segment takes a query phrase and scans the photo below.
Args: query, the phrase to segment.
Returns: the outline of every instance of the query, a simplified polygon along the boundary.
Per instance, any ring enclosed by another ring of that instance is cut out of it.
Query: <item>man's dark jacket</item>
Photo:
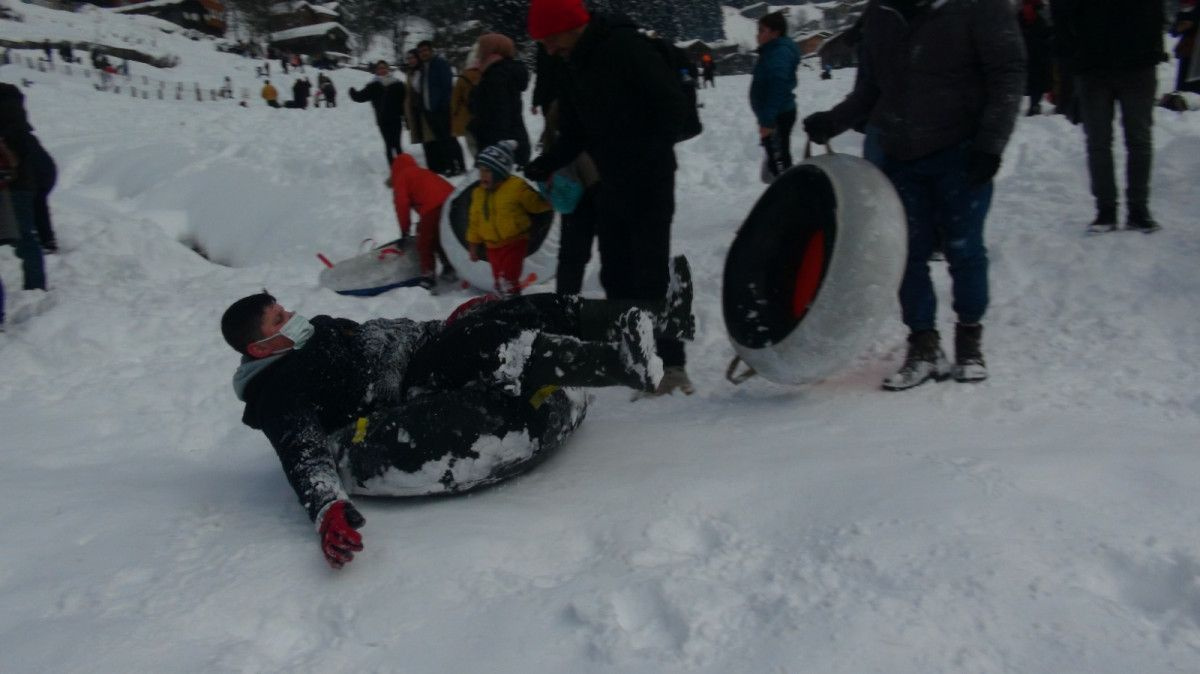
[[[1152,67],[1164,59],[1163,34],[1166,19],[1163,0],[1067,0],[1058,3],[1056,19],[1066,26],[1056,26],[1056,33],[1065,41],[1067,50],[1073,56],[1077,73],[1099,70]]]
[[[386,87],[379,78],[375,78],[361,90],[349,89],[350,98],[356,102],[370,102],[373,108],[376,119],[377,125],[383,128],[396,128],[401,126],[404,115],[405,107],[406,88],[404,83],[394,79]]]
[[[317,316],[311,320],[315,332],[302,349],[259,360],[245,359],[235,380],[235,389],[246,404],[242,421],[252,428],[262,430],[276,450],[287,478],[313,521],[324,506],[334,501],[348,499],[327,436],[375,410],[397,405],[401,402],[402,380],[412,354],[442,327],[441,321],[417,322],[404,319],[378,319],[359,324],[346,319]]]
[[[524,122],[523,113],[522,94],[528,86],[529,76],[527,69],[521,62],[507,58],[493,63],[483,71],[480,81],[470,93],[469,106],[471,117],[468,127],[473,135],[480,150],[504,140],[515,140],[518,145],[515,157],[517,165],[524,167],[530,160],[530,141]]]
[[[913,160],[969,140],[973,149],[1000,156],[1011,134],[1024,91],[1026,57],[1014,7],[1009,0],[937,0],[932,7],[906,17],[897,0],[872,0],[863,17],[862,65],[852,93],[833,109],[835,126],[840,133],[865,119],[881,130],[881,142],[887,155],[897,160]]]
[[[658,174],[663,171],[673,172],[676,167],[673,146],[685,125],[688,104],[678,79],[664,58],[627,18],[594,14],[568,57],[560,98],[560,138],[545,157],[543,167],[552,170],[562,167],[585,150],[594,159],[601,177],[629,172]]]

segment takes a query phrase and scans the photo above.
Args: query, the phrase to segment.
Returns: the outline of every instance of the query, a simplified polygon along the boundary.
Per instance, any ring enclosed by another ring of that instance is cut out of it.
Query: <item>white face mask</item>
[[[299,314],[294,314],[284,324],[276,335],[259,340],[253,344],[264,344],[281,335],[291,340],[293,346],[274,350],[268,355],[276,355],[292,350],[300,350],[314,333],[315,329],[307,318]]]
[[[297,313],[293,315],[280,329],[279,333],[292,341],[294,345],[292,348],[296,350],[301,350],[310,337],[314,334],[315,330],[308,318]]]

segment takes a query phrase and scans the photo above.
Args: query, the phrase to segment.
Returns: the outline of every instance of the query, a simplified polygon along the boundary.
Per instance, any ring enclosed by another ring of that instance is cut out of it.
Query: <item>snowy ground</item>
[[[47,258],[52,299],[20,291],[20,267],[7,247],[0,254],[13,323],[0,342],[0,672],[453,672],[875,672],[924,674],[974,672],[1200,672],[1200,391],[1200,229],[1196,177],[1200,116],[1156,110],[1153,208],[1165,231],[1083,237],[1091,213],[1081,131],[1054,115],[1021,120],[1004,162],[988,227],[994,300],[984,341],[993,378],[980,385],[937,384],[900,394],[881,392],[878,380],[898,364],[905,330],[894,316],[862,358],[824,384],[792,389],[756,380],[736,388],[722,380],[730,349],[718,309],[722,260],[735,230],[762,189],[745,77],[718,77],[719,88],[702,92],[705,135],[680,146],[675,241],[698,274],[699,339],[689,351],[697,395],[632,403],[619,390],[600,391],[580,432],[555,456],[526,476],[472,497],[428,500],[363,500],[365,551],[340,573],[330,570],[265,438],[243,426],[229,383],[237,358],[219,338],[218,318],[230,301],[266,286],[288,306],[312,315],[440,317],[469,294],[457,289],[435,298],[411,288],[363,301],[317,289],[315,251],[345,257],[365,238],[395,236],[381,144],[366,104],[310,111],[135,100],[95,92],[85,81],[0,67],[2,81],[32,78],[27,101],[38,134],[60,163],[61,180],[51,200],[63,253]],[[801,115],[833,104],[850,85],[849,70],[826,82],[801,69]],[[242,60],[217,54],[181,64],[174,76],[217,81]],[[857,154],[861,137],[848,133],[834,148]],[[363,73],[339,72],[338,88],[365,81]]]

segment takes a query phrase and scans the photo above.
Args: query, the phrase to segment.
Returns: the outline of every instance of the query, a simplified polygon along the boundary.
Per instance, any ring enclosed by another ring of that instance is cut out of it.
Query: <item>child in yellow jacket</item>
[[[476,260],[483,256],[483,249],[486,245],[486,256],[492,267],[496,293],[503,297],[520,294],[520,279],[523,263],[528,250],[529,235],[532,224],[531,215],[551,211],[551,205],[542,196],[520,177],[511,175],[517,142],[506,140],[482,150],[476,161],[480,176],[479,184],[472,193],[466,237],[471,259]]]

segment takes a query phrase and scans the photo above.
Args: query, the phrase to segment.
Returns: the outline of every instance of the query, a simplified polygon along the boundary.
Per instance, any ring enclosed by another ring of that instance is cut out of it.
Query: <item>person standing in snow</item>
[[[441,281],[456,282],[457,276],[439,243],[439,227],[443,205],[454,189],[453,185],[437,174],[418,165],[411,155],[400,153],[393,161],[388,184],[393,192],[393,200],[398,223],[404,241],[409,239],[411,227],[411,212],[415,211],[418,215],[416,246],[420,263],[421,277],[420,286],[428,290],[434,289],[436,272],[435,253],[441,258],[443,266]]]
[[[1200,80],[1187,81],[1188,73],[1191,67],[1193,53],[1195,49],[1197,32],[1200,25],[1200,8],[1195,0],[1182,0],[1174,21],[1171,26],[1170,35],[1180,38],[1174,47],[1174,54],[1178,60],[1178,66],[1175,87],[1175,91],[1181,91],[1200,92]]]
[[[877,130],[883,167],[905,207],[908,236],[907,263],[899,294],[903,321],[909,329],[908,350],[902,367],[882,382],[885,390],[905,390],[931,380],[983,381],[988,375],[981,347],[982,320],[989,300],[988,260],[983,231],[993,192],[993,181],[1019,112],[1025,77],[1025,56],[1020,31],[1009,0],[873,0],[863,15],[862,64],[852,92],[834,108],[804,118],[804,129],[813,142],[822,143],[864,120]],[[953,308],[957,315],[954,365],[946,361],[936,326],[937,301],[928,264],[939,228],[944,238],[944,250],[952,281]]]
[[[432,43],[427,40],[418,43],[417,50],[420,72],[420,91],[414,93],[418,98],[414,106],[420,113],[430,133],[423,142],[427,165],[430,169],[447,176],[459,175],[465,171],[465,163],[460,145],[451,133],[450,114],[450,103],[453,86],[452,70],[448,62],[442,57],[434,53]]]
[[[493,271],[495,293],[503,298],[521,294],[521,273],[528,248],[533,215],[550,211],[552,206],[522,178],[511,175],[517,145],[515,141],[505,140],[481,150],[476,164],[480,177],[479,184],[472,190],[466,239],[472,261],[486,257]]]
[[[790,147],[790,135],[796,120],[796,106],[794,92],[797,85],[796,70],[800,61],[800,52],[794,41],[787,37],[787,21],[781,12],[773,12],[760,18],[757,25],[758,59],[754,68],[749,94],[751,106],[757,120],[759,137],[766,154],[767,169],[773,178],[792,166]]]
[[[375,66],[375,77],[361,91],[351,87],[348,91],[351,100],[357,102],[370,102],[374,111],[376,122],[385,144],[385,153],[389,168],[395,157],[402,153],[402,137],[403,119],[407,95],[406,86],[392,75],[391,68],[387,61],[379,60]]]
[[[24,279],[24,290],[47,289],[43,253],[38,237],[36,226],[35,205],[39,190],[37,164],[40,144],[32,132],[24,105],[24,96],[16,86],[0,82],[0,150],[4,155],[5,168],[2,188],[7,190],[19,234],[15,251],[21,260]]]
[[[1117,228],[1118,196],[1112,149],[1115,106],[1120,106],[1126,153],[1126,229],[1150,233],[1161,229],[1149,210],[1150,180],[1153,153],[1152,130],[1154,104],[1157,100],[1157,65],[1163,58],[1163,27],[1165,23],[1163,0],[1109,0],[1105,2],[1071,0],[1065,9],[1066,31],[1074,53],[1080,109],[1087,143],[1088,168],[1097,215],[1087,229],[1092,233],[1108,232]]]
[[[1023,0],[1017,14],[1027,54],[1027,65],[1026,94],[1029,98],[1029,107],[1026,116],[1034,116],[1040,114],[1042,97],[1051,89],[1052,73],[1052,29],[1046,14],[1046,7],[1043,0]]]
[[[321,315],[310,320],[287,310],[265,292],[235,301],[222,315],[221,332],[226,342],[243,357],[232,382],[238,399],[244,402],[243,424],[262,431],[275,449],[290,485],[318,530],[322,552],[330,565],[339,569],[364,548],[358,530],[366,522],[350,500],[349,493],[373,481],[403,483],[405,476],[419,480],[425,463],[475,457],[480,439],[503,438],[510,443],[545,444],[547,425],[567,426],[554,441],[559,441],[581,421],[583,410],[556,387],[628,386],[637,390],[654,389],[663,372],[650,335],[656,329],[669,331],[691,318],[690,303],[680,304],[675,313],[657,315],[596,300],[545,294],[482,303],[449,321],[415,321],[404,318],[371,320],[363,323]],[[448,492],[457,486],[449,469],[443,483]]]
[[[600,279],[608,299],[655,308],[664,304],[670,277],[671,224],[675,207],[674,184],[677,165],[673,145],[683,136],[689,103],[680,85],[678,74],[628,18],[588,13],[581,0],[531,0],[528,18],[529,35],[543,44],[549,54],[567,60],[558,106],[559,134],[553,146],[531,162],[525,173],[530,180],[543,182],[586,150],[594,162],[600,177],[596,227],[601,262]],[[684,343],[675,335],[662,335],[658,345],[668,372],[656,393],[695,392],[686,371]]]
[[[336,107],[337,90],[332,80],[323,73],[318,75],[318,88],[325,101],[327,108]],[[398,131],[397,136],[397,142],[399,142],[400,133]]]
[[[478,38],[476,46],[476,59],[482,74],[479,84],[471,91],[469,102],[471,119],[468,127],[479,147],[486,148],[505,140],[514,140],[517,145],[514,155],[517,167],[524,167],[530,161],[530,141],[523,119],[522,94],[528,86],[529,76],[525,65],[515,59],[516,49],[512,39],[498,33],[486,33]]]
[[[261,90],[261,96],[270,107],[279,108],[280,106],[278,102],[278,90],[273,86],[269,80],[266,80]]]
[[[715,60],[711,54],[706,53],[702,56],[701,69],[703,80],[703,88],[715,87],[715,75],[716,67]]]

